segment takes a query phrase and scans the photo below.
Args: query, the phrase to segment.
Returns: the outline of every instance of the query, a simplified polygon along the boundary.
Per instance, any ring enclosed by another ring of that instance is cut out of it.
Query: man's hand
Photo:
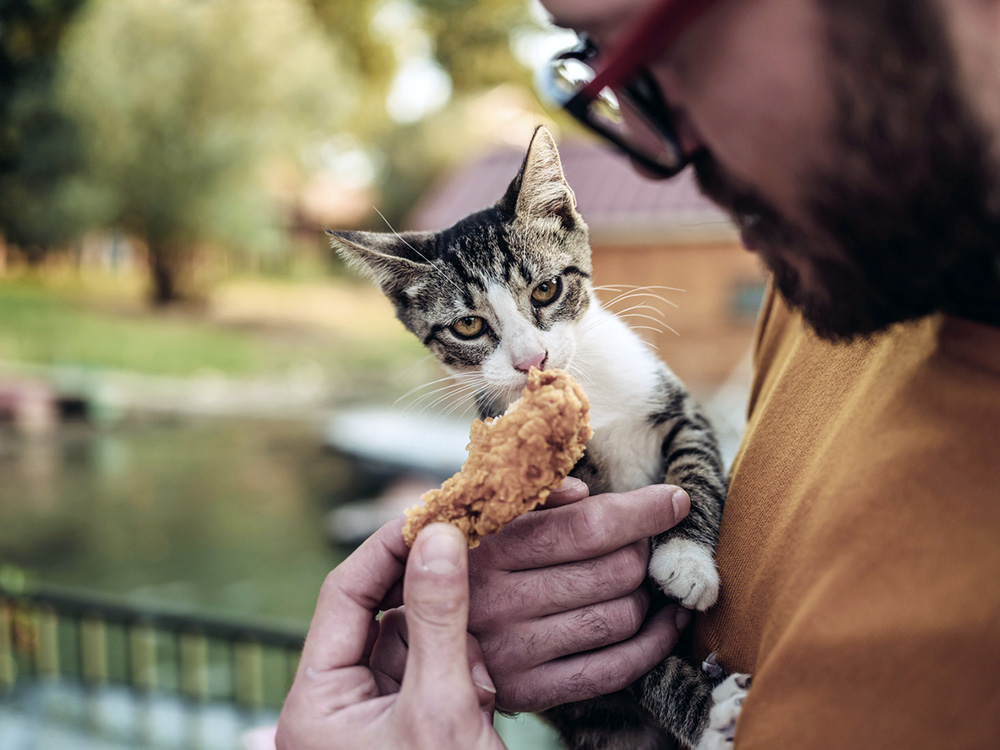
[[[644,581],[649,557],[649,538],[674,526],[688,514],[690,501],[684,490],[664,485],[649,486],[632,492],[588,497],[586,485],[572,478],[550,497],[544,508],[516,519],[470,554],[471,599],[468,629],[478,640],[497,690],[496,707],[509,711],[536,711],[621,690],[663,660],[673,648],[690,615],[673,603],[647,616],[650,600]]]
[[[469,602],[467,541],[454,527],[434,523],[419,534],[410,556],[401,538],[402,519],[384,526],[329,575],[322,588],[294,682],[281,713],[276,738],[277,750],[326,750],[388,748],[407,750],[499,750],[504,746],[492,727],[493,692],[477,646],[467,633]],[[371,663],[373,650],[387,650],[374,615],[398,594],[398,583],[406,568],[404,592],[407,649],[402,681],[389,679]]]

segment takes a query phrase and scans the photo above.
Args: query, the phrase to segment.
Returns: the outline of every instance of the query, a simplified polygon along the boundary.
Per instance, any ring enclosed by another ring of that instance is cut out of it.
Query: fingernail
[[[462,550],[463,539],[457,533],[453,533],[446,527],[437,528],[431,526],[421,533],[425,537],[421,547],[421,559],[423,567],[430,572],[441,575],[454,572],[458,567]]]
[[[675,515],[675,517],[679,520],[687,515],[690,509],[690,499],[687,493],[682,489],[678,488],[672,496],[671,500]]]
[[[567,491],[584,484],[582,481],[574,477],[567,476],[563,480],[560,485],[556,488],[555,492]]]
[[[481,664],[477,664],[472,667],[471,673],[474,684],[490,693],[496,693],[496,689],[485,667]]]
[[[675,622],[679,630],[684,630],[690,623],[691,619],[691,615],[689,611],[683,608],[679,608],[675,615]]]

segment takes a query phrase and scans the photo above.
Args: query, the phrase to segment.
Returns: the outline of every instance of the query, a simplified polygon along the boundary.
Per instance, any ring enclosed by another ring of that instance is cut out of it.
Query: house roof
[[[594,237],[630,241],[681,236],[687,239],[715,240],[735,237],[735,231],[726,216],[700,193],[690,169],[672,179],[656,181],[646,179],[635,172],[627,159],[603,146],[588,141],[576,140],[560,145],[560,154],[566,179],[575,192],[579,209],[587,222]],[[524,154],[520,150],[498,149],[459,167],[434,186],[417,205],[407,221],[408,229],[435,230],[449,226],[468,214],[494,204],[502,195],[520,167]]]

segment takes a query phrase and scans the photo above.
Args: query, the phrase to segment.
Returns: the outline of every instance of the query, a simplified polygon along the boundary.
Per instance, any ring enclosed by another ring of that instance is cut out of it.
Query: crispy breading
[[[544,502],[552,490],[557,488],[583,454],[585,444],[593,434],[589,424],[589,402],[580,384],[567,372],[555,369],[543,371],[532,368],[521,398],[498,419],[476,420],[471,427],[468,458],[460,471],[446,481],[441,488],[427,492],[420,498],[424,503],[406,510],[407,521],[403,533],[406,543],[411,546],[420,530],[429,523],[450,522],[467,535],[470,548],[478,546],[481,537],[498,532],[504,524]]]

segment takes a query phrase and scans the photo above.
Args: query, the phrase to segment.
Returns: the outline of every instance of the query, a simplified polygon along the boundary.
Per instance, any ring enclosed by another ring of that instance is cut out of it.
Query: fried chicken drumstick
[[[470,433],[469,456],[461,470],[445,482],[440,489],[432,490],[421,496],[422,504],[406,510],[407,521],[403,531],[405,542],[411,547],[420,529],[433,522],[450,522],[467,535],[470,548],[478,546],[483,536],[498,532],[504,524],[544,502],[552,490],[557,488],[583,454],[586,442],[592,435],[588,417],[589,403],[579,383],[567,372],[555,369],[543,371],[532,368],[522,395],[500,418],[474,421]]]

